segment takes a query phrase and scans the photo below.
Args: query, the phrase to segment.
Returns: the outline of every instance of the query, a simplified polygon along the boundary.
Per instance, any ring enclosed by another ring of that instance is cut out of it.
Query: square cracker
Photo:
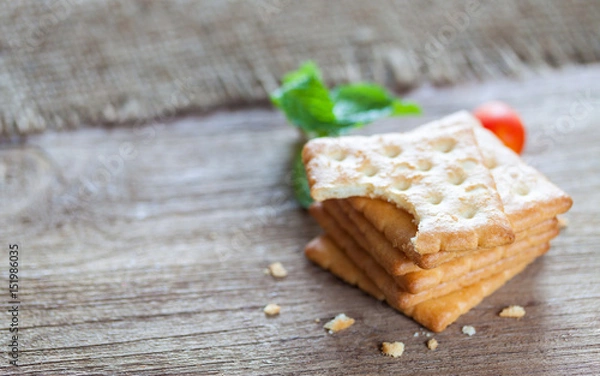
[[[524,239],[517,243],[505,246],[479,251],[455,260],[451,265],[423,272],[434,276],[420,275],[418,271],[402,276],[392,277],[363,249],[343,230],[328,215],[318,204],[311,207],[311,213],[323,227],[331,238],[356,266],[366,274],[385,295],[388,301],[399,309],[406,309],[423,301],[450,293],[464,286],[472,284],[488,276],[498,273],[515,265],[537,257],[547,251],[549,247],[548,242],[559,233],[557,226],[552,230]],[[423,284],[429,283],[430,288],[423,289],[417,293],[406,290],[405,285],[417,282]],[[405,284],[397,283],[398,279],[403,279]]]
[[[376,257],[375,252],[380,249],[387,249],[391,246],[396,252],[388,252],[386,258],[379,261],[386,268],[398,265],[405,258],[396,258],[397,250],[401,250],[403,254],[423,269],[432,269],[438,267],[444,263],[473,251],[461,252],[455,252],[441,251],[437,253],[422,255],[414,251],[412,244],[409,240],[416,230],[411,222],[412,216],[404,210],[398,208],[393,204],[381,200],[358,197],[354,197],[344,200],[338,200],[339,206],[345,211],[345,215],[356,224],[355,229],[347,231],[351,232],[359,230],[367,234],[366,238],[372,243],[362,246]],[[539,232],[556,226],[557,222],[556,218],[550,218],[515,233],[515,241]],[[345,219],[335,217],[341,224]],[[390,269],[389,274],[397,274]],[[384,247],[381,243],[389,244]]]
[[[446,117],[444,122],[433,122],[423,125],[419,129],[425,132],[436,132],[444,128],[451,128],[457,124],[467,124],[472,127],[477,142],[481,151],[485,166],[490,169],[503,204],[504,210],[508,217],[515,233],[542,221],[556,216],[569,210],[573,203],[571,197],[551,182],[541,173],[534,168],[528,165],[512,150],[504,145],[501,140],[490,131],[486,129],[467,111],[460,111]]]
[[[323,203],[315,203],[309,209],[311,214],[325,231],[347,254],[353,262],[370,276],[380,273],[381,268],[390,278],[390,283],[396,284],[400,290],[413,294],[417,294],[458,278],[469,273],[493,264],[505,258],[517,255],[536,245],[547,243],[559,233],[557,219],[552,219],[517,234],[518,240],[513,244],[467,252],[456,258],[433,269],[425,270],[418,268],[414,269],[404,268],[408,272],[398,275],[390,273],[390,264],[380,264],[371,251],[356,240],[356,234],[361,232],[353,227],[342,226],[338,218],[345,222],[350,221],[345,217],[340,217],[341,211],[334,204],[341,200],[329,200]],[[411,260],[405,262],[414,265]],[[386,239],[381,240],[388,243]]]
[[[446,124],[444,119],[438,121],[441,125],[434,132],[417,130],[402,134],[396,133],[373,136],[352,136],[336,138],[320,138],[309,141],[303,149],[303,158],[313,198],[318,201],[334,198],[345,198],[356,196],[379,198],[391,202],[412,214],[417,225],[417,233],[410,240],[415,251],[420,254],[432,254],[441,250],[452,251],[474,250],[479,246],[490,247],[511,243],[514,239],[514,235],[498,194],[491,173],[485,165],[473,132],[477,120],[464,118],[465,123]]]
[[[442,332],[462,315],[481,302],[485,297],[489,296],[526,267],[530,263],[524,262],[466,287],[462,288],[444,296],[427,300],[405,310],[399,309],[389,302],[389,304],[433,332]],[[330,271],[338,277],[344,280],[352,279],[356,282],[351,284],[356,285],[367,293],[381,300],[383,293],[373,283],[369,277],[357,267],[350,271],[340,268]],[[323,246],[318,252],[314,252],[310,246],[314,242],[310,242],[305,251],[308,258],[327,271],[329,269],[322,265],[323,260],[332,260],[328,257],[336,245],[330,242],[328,246]],[[352,264],[351,260],[338,248],[334,259]],[[367,290],[362,287],[366,285],[374,287],[374,289]],[[315,257],[316,253],[320,257]]]

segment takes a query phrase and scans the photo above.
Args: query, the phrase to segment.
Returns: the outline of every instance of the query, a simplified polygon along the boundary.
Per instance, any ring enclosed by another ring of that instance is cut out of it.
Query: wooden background
[[[144,127],[108,129],[89,128],[67,133],[51,133],[0,143],[1,221],[0,225],[2,296],[8,297],[8,243],[20,245],[20,368],[9,367],[7,353],[9,314],[0,315],[2,354],[0,374],[29,375],[246,375],[251,374],[330,375],[405,374],[600,375],[600,160],[600,65],[546,72],[520,81],[499,81],[441,89],[425,87],[409,95],[424,106],[424,117],[389,120],[363,129],[361,133],[404,130],[463,108],[469,109],[486,100],[499,98],[519,109],[531,135],[524,157],[572,195],[575,203],[568,215],[569,227],[555,240],[549,253],[435,338],[441,343],[435,353],[426,349],[424,331],[415,323],[309,263],[302,254],[303,245],[320,231],[313,220],[294,203],[289,186],[289,163],[298,134],[277,113],[265,108],[224,110],[201,117],[190,116]],[[330,336],[322,329],[323,323],[341,311],[358,320],[350,329]],[[407,350],[401,359],[382,357],[377,348],[382,341],[404,341]],[[522,304],[528,312],[522,320],[500,319],[496,313],[508,304]],[[273,261],[282,261],[290,275],[278,281],[262,272]],[[261,309],[270,301],[282,305],[279,317],[266,318]],[[462,325],[473,325],[478,333],[470,338],[461,333]]]

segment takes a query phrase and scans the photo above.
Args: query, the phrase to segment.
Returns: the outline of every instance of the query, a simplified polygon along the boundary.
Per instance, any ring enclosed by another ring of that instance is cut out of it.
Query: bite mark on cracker
[[[316,201],[357,196],[382,199],[393,203],[413,215],[418,224],[418,230],[412,242],[415,251],[421,254],[435,253],[441,250],[456,251],[474,249],[478,246],[491,247],[509,243],[514,240],[514,234],[503,208],[490,171],[485,165],[472,129],[479,124],[472,116],[465,113],[460,116],[449,117],[438,121],[450,127],[439,127],[435,132],[418,130],[402,134],[387,134],[368,137],[362,136],[350,136],[339,138],[321,138],[312,140],[304,147],[303,156],[312,196]],[[385,151],[390,145],[404,150],[397,158],[388,158]],[[337,150],[343,150],[346,157],[343,161],[337,161],[332,156]],[[469,170],[461,167],[461,161]],[[472,190],[473,185],[481,188]],[[437,197],[443,191],[444,197]],[[439,204],[432,204],[432,200]]]

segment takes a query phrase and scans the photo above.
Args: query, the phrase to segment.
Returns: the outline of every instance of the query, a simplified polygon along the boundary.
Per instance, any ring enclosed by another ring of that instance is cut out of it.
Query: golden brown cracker
[[[461,316],[480,303],[486,297],[490,295],[501,287],[509,280],[522,271],[534,260],[517,265],[485,279],[444,296],[429,300],[416,305],[408,309],[403,312],[427,328],[434,332],[440,332],[444,330]]]
[[[426,269],[436,268],[446,262],[465,255],[469,252],[451,252],[443,251],[433,254],[421,255],[414,251],[412,245],[407,239],[411,237],[414,227],[411,228],[409,224],[412,217],[407,212],[397,208],[394,204],[379,200],[368,199],[360,197],[353,197],[342,201],[340,204],[347,214],[365,234],[380,233],[380,235],[364,236],[372,242],[363,248],[367,250],[386,248],[378,243],[384,242],[396,245],[407,257],[421,268]],[[556,219],[551,217],[529,228],[515,234],[515,242],[530,236],[548,230],[556,225]],[[388,239],[394,239],[392,243]]]
[[[441,250],[454,251],[472,250],[480,246],[488,247],[506,244],[514,241],[514,234],[505,214],[490,171],[485,166],[473,132],[477,120],[465,117],[451,127],[442,127],[434,132],[417,130],[402,134],[398,133],[373,136],[353,136],[334,138],[320,138],[309,141],[304,148],[303,157],[313,198],[318,201],[359,196],[382,199],[392,202],[411,213],[415,218],[418,230],[411,240],[415,251],[421,254],[437,253]]]
[[[421,126],[419,130],[427,132],[437,132],[444,128],[452,128],[455,123],[465,124],[472,127],[486,167],[490,169],[503,204],[504,210],[508,217],[515,232],[522,231],[527,228],[546,219],[554,218],[559,214],[566,212],[572,205],[572,198],[551,182],[541,173],[534,168],[528,165],[512,150],[504,145],[501,140],[490,131],[481,126],[479,122],[473,121],[473,115],[465,111],[461,111],[447,116],[445,122],[432,122]]]
[[[357,286],[362,290],[379,300],[384,300],[383,294],[365,274],[353,263],[347,257],[337,246],[334,242],[326,236],[322,235],[317,237],[307,244],[305,248],[305,254],[307,258],[318,265],[322,268],[329,271],[351,285]]]
[[[410,260],[399,250],[391,246],[381,234],[375,231],[363,231],[354,221],[342,208],[343,200],[328,200],[322,203],[323,207],[327,212],[351,237],[355,239],[360,246],[364,249],[368,249],[370,253],[377,262],[387,270],[390,275],[401,275],[411,271],[421,270],[415,263]]]
[[[440,332],[444,330],[462,315],[478,304],[486,297],[490,295],[517,274],[521,272],[529,263],[525,262],[484,279],[472,285],[462,288],[447,295],[422,302],[406,310],[399,310],[433,332]],[[379,299],[384,294],[371,282],[372,289],[364,289],[365,281],[371,281],[361,270],[354,266],[355,268],[330,270],[335,275],[344,280],[360,279],[363,283],[358,285],[364,291]],[[326,260],[330,260],[334,258],[339,261],[344,258],[347,262],[352,263],[342,251],[336,252],[330,243],[322,243],[318,253],[328,254],[332,252],[337,253],[336,257],[326,257],[322,255],[312,260],[324,269],[328,270],[328,267],[320,263]]]
[[[442,283],[429,289],[416,294],[408,293],[400,290],[392,297],[388,297],[388,301],[393,301],[397,307],[403,310],[427,300],[448,294],[459,289],[473,284],[490,276],[511,268],[524,262],[530,262],[548,251],[549,247],[549,243],[543,243],[531,247],[516,255],[504,258],[482,268],[471,271],[459,277]]]
[[[505,258],[514,256],[526,251],[530,248],[537,245],[546,243],[558,235],[559,231],[557,226],[543,231],[539,233],[534,233],[512,244],[503,246],[486,249],[481,249],[463,256],[464,257],[458,257],[433,269],[422,270],[408,273],[403,276],[403,286],[406,291],[412,293],[418,293],[435,287],[442,283],[458,278],[466,274],[493,264]]]
[[[531,258],[536,257],[547,251],[547,241],[557,235],[559,230],[549,231],[538,236],[533,236],[520,242],[508,252],[504,249],[488,249],[479,253],[493,253],[494,257],[483,255],[472,257],[468,255],[464,257],[470,260],[464,262],[477,268],[470,268],[462,269],[463,273],[459,274],[453,273],[453,266],[444,268],[448,276],[442,283],[438,282],[434,284],[428,289],[423,289],[416,293],[408,292],[405,286],[411,282],[419,284],[418,278],[407,278],[406,275],[393,278],[363,249],[331,218],[323,208],[324,204],[317,203],[310,208],[311,213],[327,232],[340,251],[344,252],[350,261],[366,274],[383,293],[390,302],[400,309],[404,309],[428,299],[447,294],[466,285],[474,283],[479,280]],[[421,276],[425,283],[431,283],[430,279]],[[435,273],[436,269],[424,271],[425,272]]]

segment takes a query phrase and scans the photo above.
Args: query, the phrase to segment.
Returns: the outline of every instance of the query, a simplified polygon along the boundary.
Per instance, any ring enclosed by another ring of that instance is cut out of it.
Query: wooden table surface
[[[303,257],[303,246],[320,231],[314,221],[294,202],[289,185],[289,163],[298,134],[280,114],[264,108],[219,111],[205,116],[180,118],[163,123],[134,128],[92,128],[33,136],[21,143],[0,143],[1,222],[3,311],[8,311],[8,244],[19,245],[19,369],[8,364],[10,312],[1,316],[3,354],[0,374],[29,375],[243,375],[254,374],[327,375],[424,374],[439,375],[600,375],[600,106],[600,65],[545,72],[519,81],[506,80],[441,89],[424,87],[408,95],[423,105],[425,116],[384,121],[359,131],[366,134],[407,129],[463,108],[469,109],[486,100],[500,98],[517,108],[526,122],[530,136],[524,158],[574,197],[574,206],[567,215],[568,226],[554,242],[549,253],[436,337],[440,346],[434,353],[425,347],[426,332],[414,322],[311,264]],[[322,329],[323,323],[342,311],[357,320],[355,326],[331,336]],[[382,341],[403,341],[407,347],[399,360],[382,356],[377,348]],[[513,303],[526,307],[527,315],[520,320],[498,318],[498,310]],[[278,281],[262,272],[273,261],[281,261],[290,274]],[[267,319],[261,309],[272,301],[283,307],[280,316]],[[472,338],[460,333],[463,325],[475,326],[477,332]]]

